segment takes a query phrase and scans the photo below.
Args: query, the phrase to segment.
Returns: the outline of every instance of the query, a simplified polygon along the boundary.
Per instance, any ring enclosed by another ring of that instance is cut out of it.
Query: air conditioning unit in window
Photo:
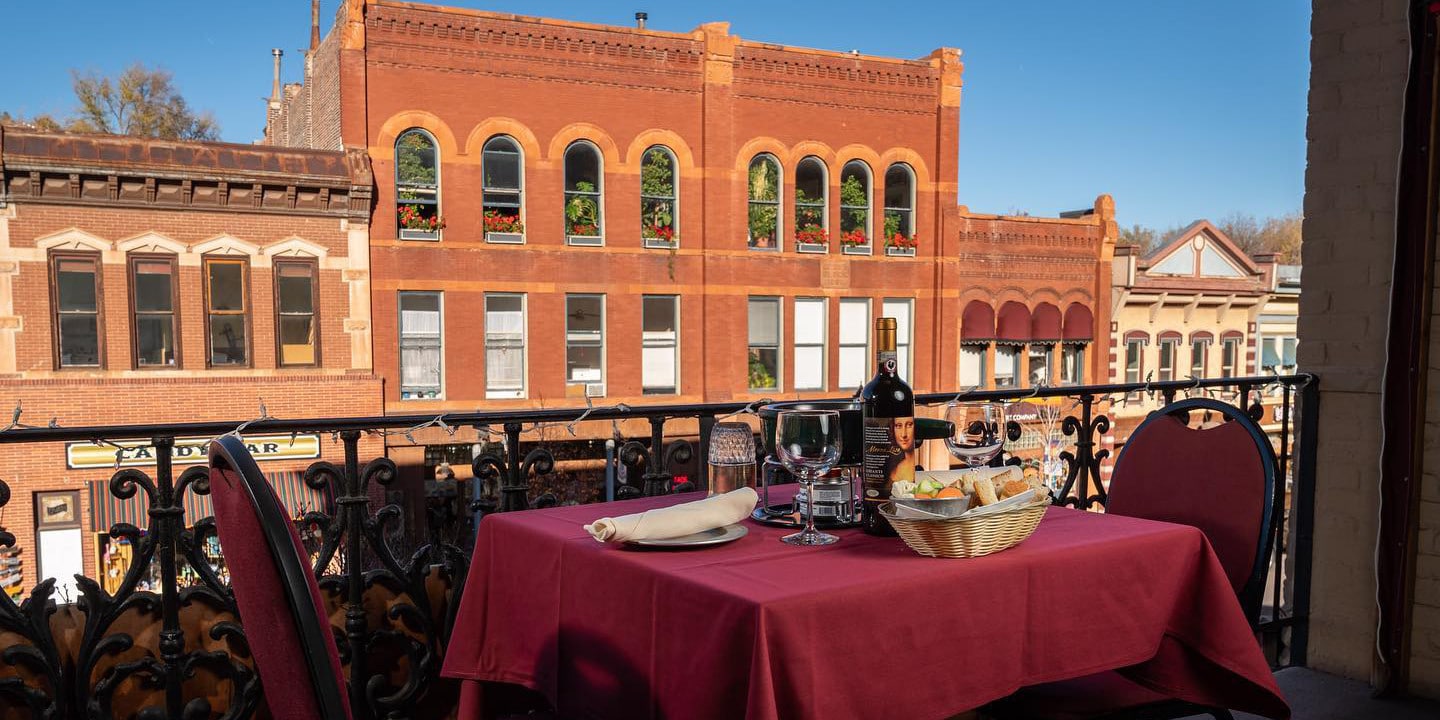
[[[605,383],[585,383],[585,396],[593,398],[604,397],[605,393]]]

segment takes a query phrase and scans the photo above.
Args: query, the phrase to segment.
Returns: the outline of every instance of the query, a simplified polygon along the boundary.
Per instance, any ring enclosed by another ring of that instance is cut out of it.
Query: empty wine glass
[[[814,482],[836,464],[840,455],[840,418],[837,411],[820,410],[782,411],[778,417],[776,436],[777,453],[782,464],[805,485],[808,499],[804,531],[780,538],[784,542],[797,545],[827,545],[839,541],[839,537],[817,531],[814,524]]]
[[[971,468],[984,466],[1000,452],[1004,445],[1006,420],[1004,404],[996,402],[953,402],[947,405],[945,419],[953,423],[954,433],[946,438],[946,444],[951,454]]]

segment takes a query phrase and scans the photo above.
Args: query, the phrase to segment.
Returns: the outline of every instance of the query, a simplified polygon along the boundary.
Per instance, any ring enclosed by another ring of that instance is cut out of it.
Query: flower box
[[[892,257],[915,257],[916,253],[916,248],[912,247],[904,247],[891,245],[886,247],[886,255]]]
[[[673,249],[678,246],[675,240],[658,237],[644,237],[643,239],[645,248],[656,249]]]
[[[595,235],[567,235],[567,240],[568,244],[576,246],[603,246],[604,243],[603,236]]]
[[[487,232],[485,235],[486,242],[500,244],[524,244],[524,239],[523,233],[515,232]]]
[[[428,230],[405,228],[399,229],[399,238],[403,240],[421,240],[434,241],[439,240],[440,234],[438,230]]]
[[[828,252],[828,246],[823,243],[812,243],[796,242],[796,248],[797,252],[804,253],[812,253],[823,254]]]
[[[850,244],[842,245],[842,253],[849,255],[868,255],[872,254],[872,249],[869,243],[856,245]]]

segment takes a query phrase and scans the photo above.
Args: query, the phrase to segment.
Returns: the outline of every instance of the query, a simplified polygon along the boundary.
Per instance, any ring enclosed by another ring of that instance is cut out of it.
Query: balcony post
[[[664,445],[663,428],[665,417],[649,417],[651,428],[651,439],[648,457],[648,470],[643,476],[644,485],[643,490],[645,496],[653,496],[666,494],[670,492],[670,483],[672,476],[664,466],[665,460],[663,450]]]
[[[369,706],[364,692],[369,675],[366,668],[366,615],[363,603],[364,582],[363,539],[368,503],[359,469],[358,450],[359,431],[349,430],[340,432],[345,454],[345,467],[342,494],[337,503],[344,518],[346,548],[345,557],[346,589],[345,630],[350,658],[350,703],[354,712],[363,714]]]
[[[156,452],[156,478],[158,497],[153,499],[149,511],[152,526],[155,530],[161,567],[162,611],[162,628],[159,638],[159,648],[164,667],[165,693],[168,717],[180,717],[183,707],[182,685],[183,675],[181,670],[184,647],[184,634],[180,627],[176,560],[177,542],[183,517],[183,508],[177,503],[173,473],[173,458],[174,438],[169,436],[152,437],[151,443]]]
[[[523,426],[520,422],[507,422],[504,426],[506,438],[506,477],[502,488],[501,511],[505,512],[523,510],[529,508],[528,491],[528,477],[522,477],[523,464],[520,452],[520,436]]]

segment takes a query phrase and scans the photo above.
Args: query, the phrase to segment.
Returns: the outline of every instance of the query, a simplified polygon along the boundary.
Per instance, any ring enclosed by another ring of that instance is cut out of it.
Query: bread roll
[[[1032,488],[1028,483],[1022,480],[1012,480],[1005,483],[998,493],[999,499],[1004,499],[1025,493],[1030,492]]]
[[[992,504],[998,502],[994,483],[989,478],[977,478],[974,483],[974,488],[975,502],[976,506],[983,506]]]

